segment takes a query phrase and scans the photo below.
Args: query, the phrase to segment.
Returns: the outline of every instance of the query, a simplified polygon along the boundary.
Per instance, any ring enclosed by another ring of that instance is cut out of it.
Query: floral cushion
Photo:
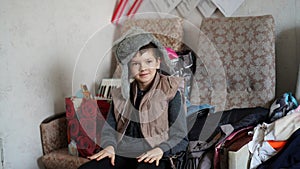
[[[44,164],[45,168],[50,169],[75,169],[77,168],[84,163],[90,161],[86,158],[85,158],[74,156],[69,155],[68,150],[67,148],[63,148],[58,150],[52,151],[53,152],[47,154],[42,157],[42,161]]]
[[[152,32],[157,39],[166,47],[172,48],[172,49],[176,51],[180,51],[183,47],[182,43],[183,35],[183,24],[182,26],[183,20],[180,18],[165,18],[161,19],[130,19],[126,20],[122,26],[121,30],[121,34],[123,34],[129,30],[132,27],[136,26],[141,28],[149,32]]]
[[[239,17],[207,18],[202,21],[201,30],[201,34],[199,38],[199,47],[196,52],[198,56],[197,61],[197,68],[193,82],[191,94],[191,99],[192,103],[197,104],[209,103],[217,107],[217,110],[224,110],[239,107],[250,107],[261,106],[268,107],[275,96],[275,44],[274,21],[273,17],[269,15],[263,16]]]

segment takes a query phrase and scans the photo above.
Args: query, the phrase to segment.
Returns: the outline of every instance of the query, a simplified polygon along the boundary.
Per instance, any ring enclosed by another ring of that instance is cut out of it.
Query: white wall
[[[52,0],[48,1],[34,0],[23,1],[17,0],[0,0],[0,112],[0,137],[4,139],[4,169],[29,169],[38,168],[37,161],[42,154],[41,144],[39,132],[39,125],[42,120],[55,112],[59,112],[64,111],[64,97],[72,94],[72,76],[76,59],[81,49],[90,36],[100,28],[110,23],[111,14],[115,5],[115,1],[109,0]],[[112,38],[108,33],[107,37],[103,37],[103,43],[110,43]],[[102,44],[98,44],[101,52]]]
[[[75,0],[71,1],[65,0],[53,0],[49,1],[33,0],[22,1],[18,0],[0,0],[0,127],[0,137],[4,139],[4,169],[38,168],[37,161],[42,154],[39,131],[39,125],[42,120],[55,112],[64,111],[64,97],[72,95],[72,79],[76,61],[81,50],[82,53],[78,60],[82,61],[86,58],[90,60],[97,56],[104,57],[112,41],[114,27],[109,24],[116,0]],[[271,14],[275,17],[276,29],[277,81],[277,91],[280,95],[283,91],[295,91],[296,76],[300,55],[299,43],[300,39],[300,13],[295,9],[300,9],[300,1],[296,0],[246,0],[233,16]],[[106,72],[106,67],[110,60],[103,62],[99,61],[102,65],[93,65],[92,69],[85,73],[85,63],[77,64],[76,71],[76,78],[90,79],[94,78],[94,69],[102,69]],[[201,19],[195,14],[191,19],[196,25],[200,24]],[[90,46],[94,49],[86,53],[86,48],[82,49],[84,45]],[[151,6],[145,6],[145,11],[151,11]],[[75,83],[75,90],[80,81]],[[95,46],[99,43],[99,49]]]

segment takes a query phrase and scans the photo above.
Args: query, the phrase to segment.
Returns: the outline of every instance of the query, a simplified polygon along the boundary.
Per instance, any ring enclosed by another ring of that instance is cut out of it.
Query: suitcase
[[[253,134],[252,136],[252,132],[254,128],[253,126],[248,126],[233,132],[227,137],[219,143],[217,144],[215,148],[214,159],[214,169],[247,169],[248,166],[249,154],[247,143],[252,140]]]

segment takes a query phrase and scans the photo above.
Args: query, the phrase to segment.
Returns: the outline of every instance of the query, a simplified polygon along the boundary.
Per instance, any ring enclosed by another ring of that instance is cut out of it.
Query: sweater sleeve
[[[175,96],[169,103],[168,113],[169,129],[169,139],[166,141],[160,144],[159,147],[164,151],[164,155],[162,156],[166,157],[177,154],[178,153],[186,150],[188,143],[187,132],[187,128],[185,110],[184,105],[182,102],[181,95],[179,91],[178,90]]]
[[[103,149],[104,148],[108,146],[112,146],[116,149],[117,144],[116,133],[116,120],[115,116],[113,112],[114,110],[114,106],[113,101],[110,106],[109,112],[105,123],[103,126],[101,136],[101,140],[100,145]]]

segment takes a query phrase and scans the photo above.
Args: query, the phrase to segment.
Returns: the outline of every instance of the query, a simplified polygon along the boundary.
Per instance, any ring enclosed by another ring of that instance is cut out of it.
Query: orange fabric
[[[286,141],[275,141],[271,140],[273,141],[267,141],[274,149],[278,151],[279,150],[284,147],[284,146],[286,143]]]

